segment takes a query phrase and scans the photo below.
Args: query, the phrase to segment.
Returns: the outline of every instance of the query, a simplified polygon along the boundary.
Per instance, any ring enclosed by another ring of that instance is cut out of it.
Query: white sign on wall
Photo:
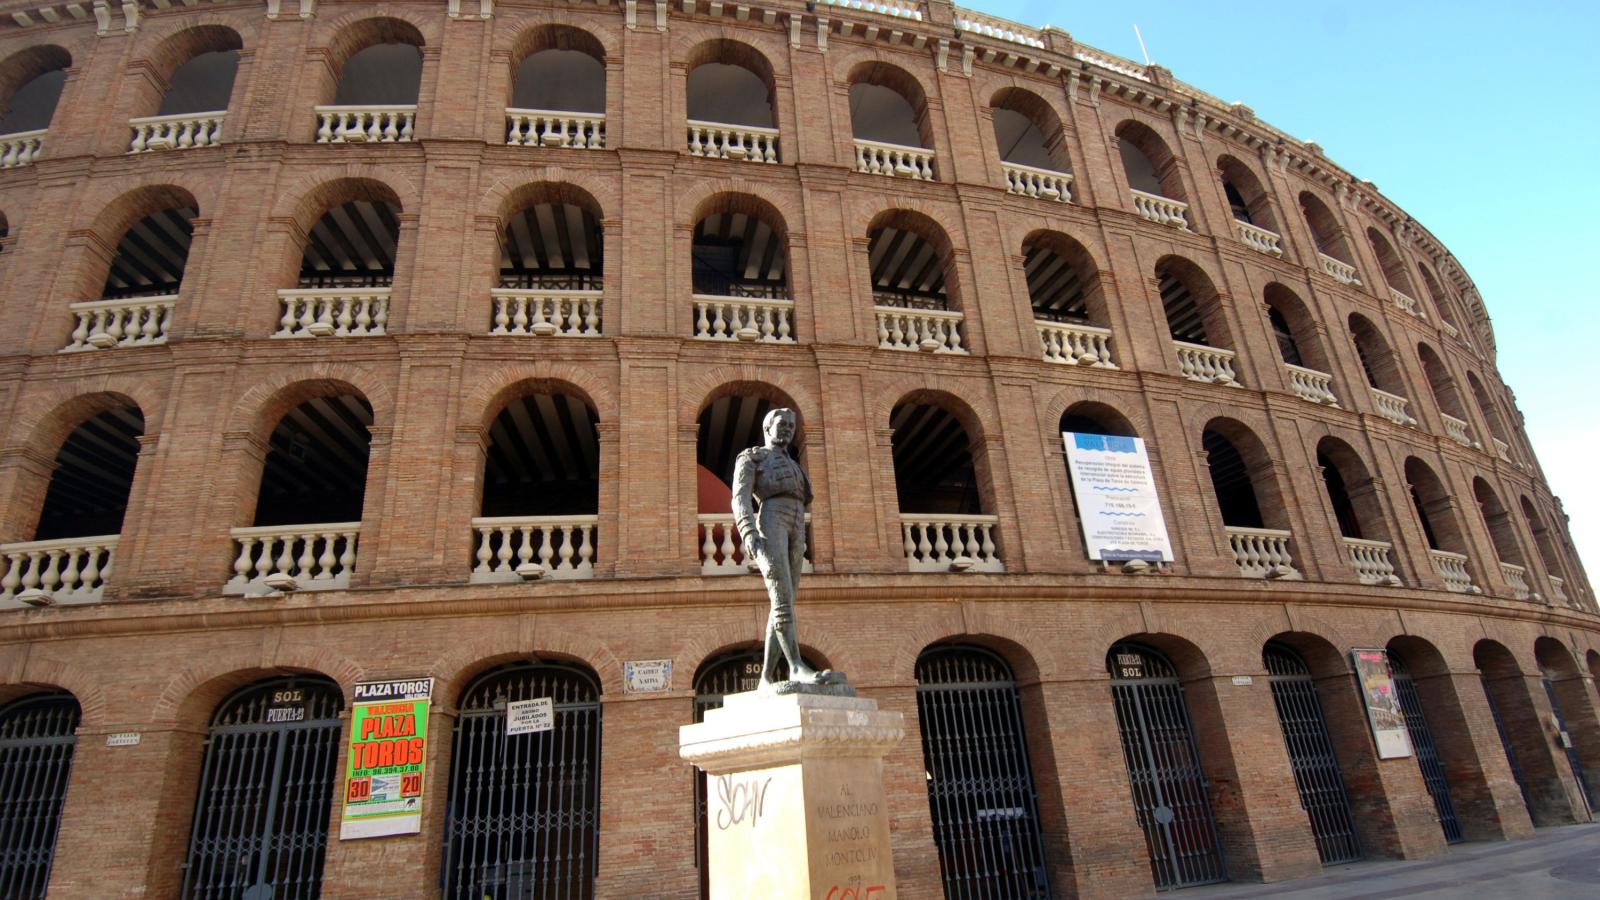
[[[553,698],[546,697],[508,703],[506,709],[506,735],[511,736],[530,733],[549,731],[554,730]]]
[[[1063,432],[1064,445],[1080,515],[1080,521],[1090,559],[1116,561],[1143,560],[1149,562],[1172,561],[1173,555],[1143,439],[1136,438]]]
[[[663,692],[671,689],[672,662],[669,658],[657,660],[630,660],[624,662],[624,692],[629,694]]]

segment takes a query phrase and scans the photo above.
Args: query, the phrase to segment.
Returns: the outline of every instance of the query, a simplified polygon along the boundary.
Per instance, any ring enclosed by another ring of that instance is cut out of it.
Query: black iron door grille
[[[1156,650],[1133,644],[1116,644],[1108,655],[1111,688],[1137,820],[1147,843],[1155,886],[1160,890],[1226,881],[1227,877],[1206,782],[1190,725],[1183,690],[1174,665]]]
[[[556,663],[516,663],[481,676],[463,694],[453,740],[450,789],[441,880],[444,897],[450,900],[586,900],[593,897],[598,861],[598,819],[602,707],[597,679],[584,669]],[[553,699],[554,730],[506,736],[506,703],[547,697]]]
[[[1032,781],[1018,691],[1009,666],[991,651],[972,646],[941,646],[925,651],[916,664],[918,710],[934,833],[946,900],[1045,900],[1051,896],[1045,869],[1034,785]]]
[[[1262,654],[1269,677],[1270,687],[1302,806],[1307,812],[1322,863],[1328,865],[1353,861],[1362,857],[1354,826],[1348,796],[1313,680],[1307,666],[1295,652],[1281,645],[1268,644]]]
[[[1498,734],[1510,771],[1522,797],[1526,810],[1532,816],[1532,806],[1524,776],[1493,696],[1488,677],[1480,671],[1480,682],[1483,688],[1485,699]]]
[[[75,734],[81,715],[79,704],[67,693],[50,693],[28,697],[0,709],[0,896],[9,900],[38,900],[45,896],[76,741]]]
[[[1565,750],[1570,766],[1587,808],[1592,812],[1597,805],[1596,797],[1591,791],[1580,758],[1577,748],[1568,735]],[[1541,680],[1550,704],[1558,730],[1564,734],[1568,733],[1566,721],[1552,683],[1548,676],[1543,676]]]
[[[236,693],[218,707],[208,734],[182,888],[184,900],[315,900],[320,892],[341,731],[342,694],[336,684],[323,678],[289,677],[258,683]]]
[[[1447,843],[1460,843],[1464,837],[1454,809],[1443,764],[1413,681],[1402,658],[1390,651],[1389,660],[1391,674],[1420,770],[1426,787],[1433,801]]]

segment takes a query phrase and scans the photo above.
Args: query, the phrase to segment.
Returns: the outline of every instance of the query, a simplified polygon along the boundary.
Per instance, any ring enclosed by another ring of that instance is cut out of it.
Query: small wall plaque
[[[106,742],[106,746],[111,747],[119,747],[136,746],[141,743],[141,734],[136,732],[129,733],[117,733],[107,735]]]

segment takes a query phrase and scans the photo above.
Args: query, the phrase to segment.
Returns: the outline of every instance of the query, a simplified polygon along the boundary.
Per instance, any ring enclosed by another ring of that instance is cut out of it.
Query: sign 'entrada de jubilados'
[[[420,833],[428,718],[433,682],[432,678],[363,682],[355,685],[340,839],[349,839]]]

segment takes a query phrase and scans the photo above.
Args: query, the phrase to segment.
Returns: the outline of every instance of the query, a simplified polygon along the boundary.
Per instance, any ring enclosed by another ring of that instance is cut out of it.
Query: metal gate
[[[601,735],[600,689],[595,675],[578,667],[555,663],[516,663],[481,676],[463,692],[453,738],[451,781],[441,879],[444,897],[454,900],[580,900],[593,897],[598,860],[598,820]],[[554,711],[554,730],[506,736],[507,703],[551,697]]]
[[[1107,658],[1112,694],[1138,823],[1147,843],[1156,889],[1160,890],[1226,881],[1225,867],[1207,787],[1189,721],[1184,695],[1175,666],[1164,656],[1151,648],[1127,643],[1114,645]]]
[[[1443,764],[1412,678],[1403,658],[1391,651],[1388,656],[1391,675],[1425,785],[1434,803],[1437,815],[1447,843],[1460,843],[1464,838],[1453,804]]]
[[[208,734],[181,894],[187,900],[313,900],[320,894],[330,810],[336,781],[343,700],[339,687],[324,677],[287,677],[256,683],[234,694],[217,708]]]
[[[1586,778],[1576,745],[1571,739],[1568,733],[1567,724],[1551,680],[1548,675],[1542,673],[1541,680],[1550,704],[1559,731],[1567,735],[1565,750],[1570,766],[1587,808],[1592,812],[1597,805],[1595,797]]]
[[[1508,766],[1521,795],[1527,812],[1532,815],[1532,806],[1525,780],[1493,695],[1488,677],[1480,671],[1480,680],[1488,707],[1507,760]]]
[[[1354,826],[1348,796],[1313,680],[1306,664],[1291,648],[1270,642],[1263,650],[1263,661],[1268,672],[1271,691],[1290,760],[1301,804],[1308,815],[1322,863],[1328,865],[1361,859],[1361,852]]]
[[[81,717],[80,706],[69,693],[50,693],[30,696],[0,709],[0,896],[12,900],[38,900],[45,896],[76,741],[75,732]]]
[[[924,651],[916,663],[916,693],[934,836],[947,900],[1043,900],[1052,896],[1045,870],[1036,800],[1016,684],[1009,666],[996,653],[974,646],[941,646]]]

